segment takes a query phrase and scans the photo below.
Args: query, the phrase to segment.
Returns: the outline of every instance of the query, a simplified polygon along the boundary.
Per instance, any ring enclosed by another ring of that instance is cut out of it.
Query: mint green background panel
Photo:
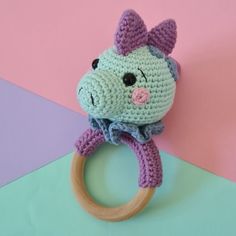
[[[56,161],[0,189],[0,236],[7,236],[101,236],[133,236],[153,235],[164,236],[176,236],[180,235],[203,236],[208,235],[220,236],[224,235],[231,236],[236,236],[236,184],[186,163],[165,153],[161,153],[164,170],[164,183],[157,191],[150,203],[142,213],[127,221],[114,223],[97,220],[85,212],[77,202],[71,189],[70,178],[70,169],[72,154],[67,155]],[[134,195],[137,189],[138,167],[134,154],[125,146],[117,147],[107,144],[99,149],[87,163],[86,168],[86,180],[90,193],[100,202],[111,206],[126,202]]]

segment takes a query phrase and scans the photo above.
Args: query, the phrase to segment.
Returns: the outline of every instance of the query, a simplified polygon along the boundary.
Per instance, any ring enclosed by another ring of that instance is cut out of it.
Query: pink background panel
[[[182,78],[178,82],[176,102],[174,108],[165,119],[166,131],[158,141],[161,148],[194,164],[230,179],[236,181],[236,108],[236,47],[235,43],[236,33],[236,2],[232,0],[214,0],[195,1],[191,0],[171,1],[165,0],[161,1],[153,0],[132,1],[128,0],[111,1],[45,0],[38,1],[26,0],[0,0],[0,75],[9,80],[19,85],[76,111],[81,111],[76,102],[75,93],[75,87],[80,77],[90,66],[92,61],[102,51],[113,44],[113,36],[119,17],[124,9],[133,8],[143,17],[149,29],[162,20],[170,17],[175,19],[178,25],[178,41],[173,55],[182,65]]]

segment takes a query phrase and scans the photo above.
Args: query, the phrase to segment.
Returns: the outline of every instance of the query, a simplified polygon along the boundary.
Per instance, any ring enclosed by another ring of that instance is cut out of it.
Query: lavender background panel
[[[0,187],[40,167],[49,163],[73,150],[75,141],[78,137],[88,126],[87,118],[79,114],[23,89],[0,78]]]

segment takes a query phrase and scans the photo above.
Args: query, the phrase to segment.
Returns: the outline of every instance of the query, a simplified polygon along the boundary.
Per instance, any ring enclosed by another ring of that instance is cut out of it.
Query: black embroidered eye
[[[92,68],[95,69],[96,69],[98,65],[99,59],[94,59],[92,63]]]
[[[125,73],[123,77],[123,83],[127,86],[131,86],[135,84],[136,80],[136,78],[134,74],[132,73]]]

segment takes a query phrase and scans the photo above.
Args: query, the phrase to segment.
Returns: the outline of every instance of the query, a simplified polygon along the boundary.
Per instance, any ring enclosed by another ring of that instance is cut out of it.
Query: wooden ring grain
[[[93,198],[88,194],[84,181],[84,168],[86,160],[86,157],[82,156],[75,152],[72,163],[71,176],[72,183],[74,191],[78,200],[83,208],[91,214],[97,218],[104,220],[113,221],[120,221],[125,220],[133,216],[142,210],[147,204],[149,202],[155,191],[155,187],[148,187],[144,188],[140,187],[136,195],[127,203],[123,205],[114,208],[101,205],[95,202]]]

